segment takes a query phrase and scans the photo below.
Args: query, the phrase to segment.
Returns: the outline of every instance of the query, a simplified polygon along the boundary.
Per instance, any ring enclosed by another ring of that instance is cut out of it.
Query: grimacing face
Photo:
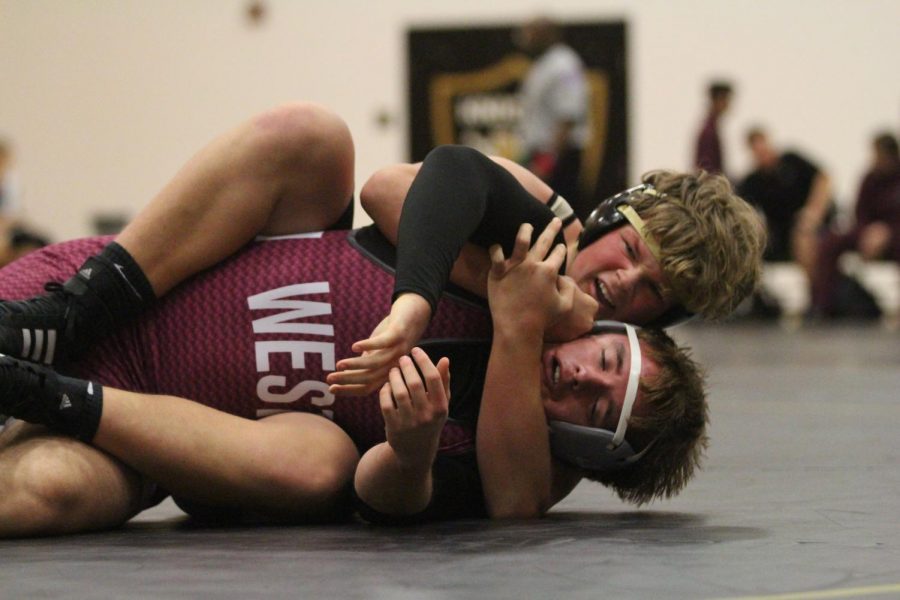
[[[602,333],[582,337],[570,342],[556,345],[545,345],[541,368],[541,397],[547,420],[557,420],[579,425],[615,430],[620,416],[627,386],[631,359],[628,339],[624,333]],[[659,372],[658,365],[643,352],[641,379],[653,377]],[[645,415],[648,409],[643,402],[643,394],[639,391],[631,414],[637,416]]]
[[[595,318],[616,320],[640,325],[649,323],[667,311],[674,303],[664,295],[665,276],[658,262],[633,226],[626,224],[607,233],[576,254],[574,259],[568,263],[567,274],[573,278],[580,289],[594,298],[600,304]]]

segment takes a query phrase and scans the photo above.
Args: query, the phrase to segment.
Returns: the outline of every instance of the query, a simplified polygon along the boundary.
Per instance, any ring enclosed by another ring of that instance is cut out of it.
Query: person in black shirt
[[[760,128],[753,128],[748,132],[747,142],[755,160],[755,169],[738,184],[738,192],[743,198],[757,207],[765,217],[768,234],[768,244],[764,257],[766,261],[796,261],[811,278],[814,266],[817,239],[830,217],[832,209],[830,178],[808,159],[793,151],[779,153],[771,143],[765,131]]]

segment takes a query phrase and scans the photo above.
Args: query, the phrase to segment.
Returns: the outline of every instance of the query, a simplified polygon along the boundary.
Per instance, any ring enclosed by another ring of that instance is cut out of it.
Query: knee
[[[39,535],[65,532],[79,529],[80,517],[90,500],[91,490],[81,475],[80,465],[69,460],[65,450],[60,451],[52,442],[41,447],[31,448],[27,453],[23,453],[8,472],[3,475],[4,486],[0,508],[0,535]]]
[[[332,460],[322,461],[315,465],[307,465],[301,470],[292,469],[278,474],[278,487],[284,490],[286,496],[298,499],[310,499],[314,501],[327,501],[335,495],[341,493],[352,480],[358,460],[358,454],[354,453],[332,457]]]
[[[300,516],[304,519],[333,518],[341,515],[351,504],[350,491],[352,487],[352,481],[358,459],[355,449],[351,452],[347,452],[315,465],[307,465],[302,469],[289,469],[273,474],[275,481],[274,488],[280,490],[279,495],[283,503],[278,512],[282,514]]]
[[[320,105],[306,102],[295,102],[276,107],[265,112],[252,121],[251,134],[257,150],[268,156],[281,161],[302,161],[306,166],[319,161],[326,161],[331,166],[345,163],[352,167],[353,157],[353,146],[351,134],[345,121],[335,113]]]
[[[419,169],[418,165],[408,164],[396,164],[380,169],[370,176],[363,185],[360,191],[360,204],[367,214],[375,218],[389,211],[397,210],[394,205],[401,205]]]

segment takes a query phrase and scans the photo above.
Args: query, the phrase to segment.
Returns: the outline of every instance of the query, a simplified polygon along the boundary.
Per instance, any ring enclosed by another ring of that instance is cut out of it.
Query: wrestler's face
[[[645,324],[662,315],[673,303],[663,293],[665,279],[662,269],[642,238],[631,225],[625,225],[612,230],[576,254],[566,273],[573,278],[580,289],[594,297],[600,303],[596,319],[609,319],[638,324]]]
[[[546,345],[543,353],[541,377],[541,396],[547,420],[557,420],[579,425],[615,430],[620,416],[628,381],[631,359],[628,340],[625,334],[606,333],[582,337],[574,341],[558,345]],[[641,379],[653,377],[658,373],[658,365],[643,352]],[[639,391],[632,409],[632,415],[645,415],[647,410],[642,400],[643,394]]]

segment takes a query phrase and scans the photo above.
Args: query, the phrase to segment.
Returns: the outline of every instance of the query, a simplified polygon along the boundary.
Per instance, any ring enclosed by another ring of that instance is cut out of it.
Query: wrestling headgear
[[[626,224],[632,225],[655,258],[659,260],[660,252],[658,244],[646,230],[644,222],[632,205],[634,198],[640,195],[649,195],[664,199],[664,194],[659,193],[651,184],[642,184],[623,191],[600,202],[586,220],[578,241],[578,250],[580,251],[604,235]],[[666,327],[690,320],[694,315],[679,303],[674,303],[667,311],[647,325],[653,327]]]
[[[627,386],[618,424],[615,432],[603,429],[578,425],[560,421],[549,421],[551,453],[558,459],[581,468],[593,471],[608,471],[627,467],[641,458],[653,442],[639,453],[635,453],[632,447],[624,438],[633,405],[637,395],[642,363],[641,349],[634,326],[614,321],[596,321],[590,335],[608,332],[625,333],[628,338],[631,359]]]

